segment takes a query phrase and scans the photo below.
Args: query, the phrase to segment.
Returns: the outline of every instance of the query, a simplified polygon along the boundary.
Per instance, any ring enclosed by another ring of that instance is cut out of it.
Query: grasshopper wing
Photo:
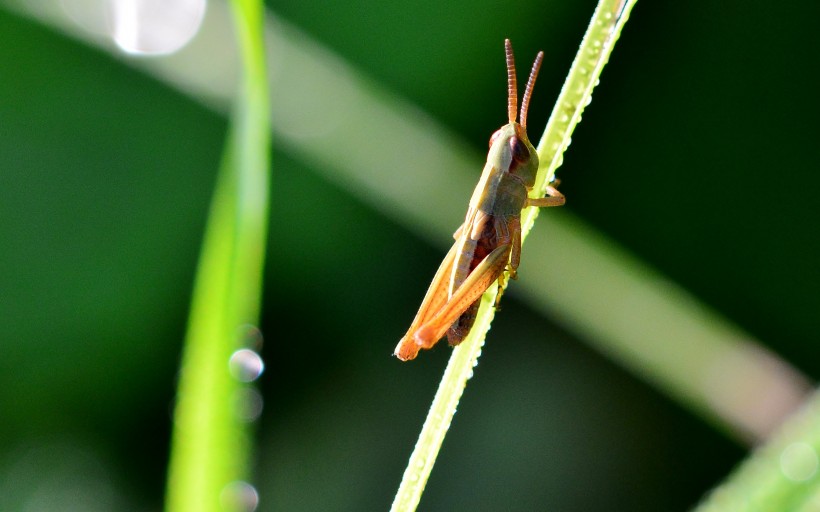
[[[455,291],[450,299],[439,308],[430,311],[434,314],[417,328],[414,335],[416,348],[429,348],[445,335],[448,329],[489,287],[502,273],[509,259],[511,248],[511,244],[503,244],[492,251],[469,275],[462,285]]]
[[[416,331],[422,326],[430,321],[448,300],[449,279],[457,250],[457,243],[452,246],[443,260],[428,289],[417,314],[407,332],[396,347],[394,353],[400,360],[407,361],[415,358],[421,347],[415,340]]]

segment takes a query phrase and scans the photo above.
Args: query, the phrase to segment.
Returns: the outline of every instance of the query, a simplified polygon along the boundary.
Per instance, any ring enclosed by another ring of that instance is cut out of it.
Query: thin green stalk
[[[247,479],[250,446],[248,426],[239,413],[244,384],[232,377],[229,371],[229,359],[236,350],[246,346],[241,327],[258,322],[267,228],[269,147],[270,136],[268,93],[263,47],[263,3],[257,0],[233,0],[232,6],[243,72],[243,77],[212,202],[196,279],[180,375],[165,508],[170,512],[232,510],[242,510],[241,500],[230,497],[230,483]]]
[[[562,155],[569,143],[572,132],[579,121],[584,108],[590,101],[593,90],[636,0],[600,0],[552,113],[538,148],[541,165],[534,190],[534,197],[543,196],[545,188],[562,162]],[[467,338],[454,349],[403,477],[391,509],[396,512],[414,511],[417,507],[444,438],[454,416],[457,405],[476,364],[495,310],[492,306],[499,289],[493,285],[483,296],[474,326]],[[531,208],[522,215],[522,241],[532,227],[538,208]]]

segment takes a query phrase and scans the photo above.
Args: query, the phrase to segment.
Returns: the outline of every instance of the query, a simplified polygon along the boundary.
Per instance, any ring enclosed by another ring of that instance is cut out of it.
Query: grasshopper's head
[[[517,83],[513,51],[509,39],[505,39],[505,44],[508,79],[508,124],[502,127],[493,134],[490,139],[490,154],[496,156],[498,162],[502,162],[508,166],[505,171],[519,177],[528,189],[533,187],[539,164],[539,160],[535,149],[529,140],[526,131],[526,127],[528,108],[534,85],[543,57],[543,52],[539,52],[534,62],[525,90],[521,105],[520,123],[515,121],[518,116]]]
[[[523,126],[514,121],[494,132],[490,139],[490,153],[493,157],[495,162],[499,162],[507,173],[517,176],[523,183],[527,189],[531,189],[534,185],[539,165],[539,160],[536,150],[530,142]]]

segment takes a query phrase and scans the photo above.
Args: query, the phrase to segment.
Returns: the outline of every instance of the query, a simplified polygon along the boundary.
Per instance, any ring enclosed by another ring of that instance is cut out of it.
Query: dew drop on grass
[[[110,0],[111,19],[110,34],[115,43],[126,53],[136,55],[168,55],[179,50],[192,40],[201,27],[206,8],[206,0]]]
[[[810,479],[816,474],[818,467],[818,456],[816,450],[808,444],[803,442],[795,442],[786,447],[780,455],[780,467],[781,471],[786,478],[795,482],[802,482]]]
[[[249,423],[255,421],[260,417],[264,407],[264,400],[260,392],[254,387],[249,386],[240,388],[235,391],[234,399],[235,405],[234,410],[241,421]]]
[[[264,372],[264,363],[260,355],[254,351],[249,349],[241,349],[234,352],[229,359],[229,371],[234,378],[242,382],[253,382]]]
[[[223,488],[220,494],[220,501],[224,510],[234,510],[244,512],[254,512],[258,506],[259,502],[259,494],[254,486],[244,481],[236,481],[228,484]]]
[[[237,334],[238,340],[238,345],[243,347],[250,348],[258,352],[262,349],[264,339],[261,330],[253,324],[244,324],[239,326]]]

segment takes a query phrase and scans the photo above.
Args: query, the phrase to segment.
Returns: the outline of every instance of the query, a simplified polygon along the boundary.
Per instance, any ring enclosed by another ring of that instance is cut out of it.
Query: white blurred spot
[[[225,486],[221,492],[220,499],[223,508],[227,510],[238,510],[244,512],[251,512],[255,511],[259,503],[259,496],[257,491],[254,486],[246,482],[240,481],[235,481]]]
[[[109,0],[112,21],[111,34],[114,41],[126,53],[141,55],[166,55],[177,51],[190,41],[198,32],[205,14],[206,0]]]
[[[232,376],[242,382],[251,382],[257,379],[264,371],[264,363],[260,355],[249,349],[240,349],[232,354],[229,361],[229,369]]]
[[[791,480],[797,482],[805,481],[813,477],[817,471],[818,465],[818,457],[814,448],[806,443],[800,442],[796,442],[791,444],[784,449],[780,457],[780,462],[781,470],[786,477]]]

